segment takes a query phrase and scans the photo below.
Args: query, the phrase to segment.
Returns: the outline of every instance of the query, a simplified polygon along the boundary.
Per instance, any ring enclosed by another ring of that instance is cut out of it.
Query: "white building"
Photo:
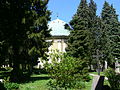
[[[51,21],[48,25],[49,29],[51,29],[50,35],[51,33],[51,38],[50,38],[46,41],[51,42],[52,42],[51,46],[47,49],[49,49],[49,52],[47,53],[52,53],[53,50],[58,50],[60,52],[65,52],[65,49],[67,46],[68,35],[70,34],[70,31],[66,29],[65,28],[65,24],[67,23],[59,19],[58,19]],[[39,58],[40,63],[37,65],[43,67],[43,63],[45,62],[41,62],[41,61]],[[49,62],[51,62],[50,60]]]
[[[53,30],[49,33],[53,36],[48,40],[51,40],[52,41],[52,45],[49,47],[49,51],[53,50],[57,50],[56,49],[60,51],[61,52],[65,52],[65,48],[67,47],[66,41],[67,43],[68,36],[70,33],[70,31],[66,29],[65,28],[65,24],[67,23],[59,19],[57,19],[52,21],[48,24],[49,29],[51,29]]]

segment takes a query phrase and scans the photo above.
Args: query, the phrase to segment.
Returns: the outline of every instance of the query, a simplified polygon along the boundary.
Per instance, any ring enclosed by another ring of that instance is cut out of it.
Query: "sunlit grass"
[[[21,84],[20,86],[20,90],[48,90],[47,87],[48,80],[39,80],[37,81],[36,81],[32,83]]]
[[[98,72],[89,72],[92,74],[98,75]],[[104,76],[104,72],[100,72],[100,75]]]
[[[31,78],[30,82],[22,84],[20,84],[20,90],[48,90],[48,85],[47,84],[49,81],[48,75],[47,74],[43,74],[41,75],[32,75]]]
[[[26,83],[20,84],[20,90],[49,90],[49,86],[47,84],[49,81],[50,80],[48,75],[46,74],[43,74],[39,75],[32,75],[31,78],[30,82]],[[83,89],[81,90],[91,90],[93,76],[90,76],[91,80],[89,82],[85,82],[86,87]],[[104,85],[109,85],[108,81],[106,79],[104,82]],[[94,74],[97,75],[97,72],[93,72],[90,74]],[[104,75],[103,71],[102,73],[101,71],[101,75]],[[77,89],[73,89],[71,90],[75,90]]]

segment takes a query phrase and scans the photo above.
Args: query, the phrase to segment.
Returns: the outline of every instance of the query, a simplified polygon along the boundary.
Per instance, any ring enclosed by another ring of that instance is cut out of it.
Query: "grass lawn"
[[[35,80],[31,80],[30,82],[22,84],[20,84],[20,90],[49,90],[49,88],[47,84],[49,81],[50,80],[44,77],[48,77],[48,76],[44,74],[45,75],[34,75],[33,74],[32,79],[36,79]],[[91,88],[92,80],[89,81],[91,82],[86,82],[85,85],[86,83],[86,88],[82,89],[85,90],[90,90]],[[92,79],[92,76],[91,77]],[[37,79],[38,79],[38,80],[37,81]]]
[[[48,75],[44,74],[40,74],[42,75],[32,75],[30,81],[30,82],[22,84],[20,84],[20,90],[49,90],[49,88],[47,84],[49,82],[49,78]],[[91,78],[90,82],[86,82],[86,84],[85,82],[86,88],[82,89],[83,90],[91,90],[92,81],[93,77],[91,76],[89,77]],[[105,80],[105,84],[104,82],[105,85],[109,83]],[[98,74],[96,72],[92,72],[92,74]],[[105,75],[103,73],[100,74]],[[73,89],[72,88],[72,90],[73,90]]]
[[[89,72],[92,74],[98,75],[98,72]],[[100,72],[100,75],[104,76],[104,72]]]
[[[49,79],[48,75],[44,74],[40,75],[32,75],[30,79],[30,82],[22,84],[20,84],[20,90],[48,90],[48,88],[47,84],[49,80]]]
[[[20,86],[20,90],[48,90],[47,86],[48,87],[46,84],[47,84],[49,80],[39,80],[37,81],[24,84],[21,84]]]

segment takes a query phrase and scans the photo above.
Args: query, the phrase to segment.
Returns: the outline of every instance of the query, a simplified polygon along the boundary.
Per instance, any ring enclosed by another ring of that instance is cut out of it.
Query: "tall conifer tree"
[[[106,37],[107,35],[106,40],[107,41],[104,47],[106,48],[104,48],[105,50],[105,58],[108,62],[109,66],[113,67],[114,69],[115,56],[117,58],[115,54],[115,52],[119,53],[116,51],[116,49],[119,50],[117,49],[118,47],[117,41],[118,43],[119,41],[117,37],[119,37],[119,32],[120,28],[119,30],[119,24],[117,15],[115,10],[112,5],[110,6],[108,2],[105,1],[102,12],[101,16],[104,23],[106,27],[105,31],[106,33]]]
[[[93,63],[93,55],[94,55],[97,53],[95,52],[96,50],[94,46],[96,46],[94,42],[95,42],[95,37],[96,23],[96,18],[97,20],[96,12],[97,8],[96,3],[92,0],[90,0],[89,7],[90,17],[89,22],[90,36],[89,36],[91,43],[90,45],[92,46],[89,48],[91,53],[90,52],[91,56],[90,54],[89,65],[91,71],[91,66]]]
[[[86,61],[89,60],[90,56],[90,42],[89,38],[90,34],[89,27],[89,20],[90,18],[89,13],[90,15],[89,10],[89,8],[87,4],[87,1],[85,0],[81,0],[80,4],[75,15],[74,14],[72,21],[71,19],[70,24],[73,30],[71,30],[71,32],[69,36],[68,44],[68,48],[66,49],[69,54],[74,57],[85,59]]]
[[[6,51],[7,51],[8,54],[5,54],[5,59],[9,60],[9,64],[13,67],[12,75],[11,79],[14,81],[19,81],[22,73],[20,73],[20,64],[22,64],[22,65],[26,63],[31,65],[33,66],[37,61],[38,57],[42,57],[45,58],[46,56],[47,49],[48,45],[45,41],[46,38],[50,36],[49,33],[49,31],[47,31],[47,24],[50,19],[49,14],[50,16],[50,12],[47,10],[47,6],[48,0],[1,0],[0,3],[0,33],[3,37],[0,40],[0,42],[3,42],[8,46]]]
[[[89,8],[91,12],[89,13],[91,13],[90,17],[94,19],[95,19],[96,15],[97,6],[95,2],[92,0],[90,0],[89,7]]]
[[[113,6],[112,4],[111,6],[111,12],[112,16],[111,21],[113,22],[110,23],[112,27],[111,32],[112,36],[110,36],[110,38],[112,41],[112,46],[113,44],[112,50],[112,54],[115,59],[114,63],[115,61],[116,63],[116,59],[119,60],[120,58],[120,24],[118,20],[118,14],[117,16],[116,11]]]

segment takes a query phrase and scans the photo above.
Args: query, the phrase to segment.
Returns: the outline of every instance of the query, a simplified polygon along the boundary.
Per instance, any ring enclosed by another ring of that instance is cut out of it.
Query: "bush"
[[[80,89],[85,87],[84,83],[85,81],[89,81],[90,79],[87,73],[89,71],[85,68],[87,67],[86,62],[84,62],[84,60],[79,59],[71,57],[65,54],[58,53],[54,53],[51,55],[52,61],[52,63],[51,64],[47,64],[46,67],[47,70],[49,74],[52,79],[50,80],[49,85],[53,87],[54,88],[75,88]]]
[[[4,82],[4,87],[8,90],[14,90],[12,89],[17,90],[19,88],[19,84],[15,83],[6,82],[5,84]]]
[[[110,83],[111,90],[120,90],[120,74],[116,73],[113,69],[109,68],[109,69],[105,71],[105,74],[108,79],[109,85]]]

